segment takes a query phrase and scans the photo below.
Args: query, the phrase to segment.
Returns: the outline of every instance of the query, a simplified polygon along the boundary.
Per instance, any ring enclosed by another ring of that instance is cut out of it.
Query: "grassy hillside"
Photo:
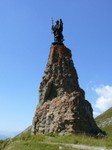
[[[99,122],[108,118],[111,118],[112,116],[112,107],[97,117],[95,118],[97,119],[95,119],[98,124]]]
[[[112,142],[112,107],[106,111],[95,119],[97,124],[102,130],[106,131],[107,135],[107,138],[111,140]]]
[[[112,134],[112,107],[97,117],[96,118],[95,120],[98,126],[103,129],[103,130],[107,132],[107,134],[110,134],[108,135]]]
[[[10,139],[5,140],[0,143],[0,150],[59,150],[59,147],[62,147],[63,149],[64,150],[73,150],[77,148],[68,147],[67,148],[65,144],[65,146],[60,144],[61,143],[67,143],[78,144],[82,144],[92,146],[98,146],[103,147],[112,148],[112,134],[108,135],[109,136],[102,139],[97,139],[93,137],[91,137],[84,135],[63,135],[65,136],[59,135],[53,135],[51,134],[47,135],[39,134],[35,136],[30,135],[29,133],[26,133],[22,135],[14,138],[10,140]]]
[[[66,135],[62,136],[55,134],[49,134],[47,135],[39,134],[35,136],[32,136],[29,132],[31,129],[31,127],[28,128],[18,136],[12,139],[0,140],[0,150],[57,150],[61,149],[66,150],[80,150],[75,148],[70,147],[66,147],[66,145],[62,145],[61,143],[67,143],[78,144],[82,144],[91,146],[95,146],[104,147],[112,149],[112,122],[111,124],[112,116],[112,108],[111,108],[104,113],[96,118],[96,121],[99,126],[105,131],[107,132],[107,137],[106,137],[102,139],[96,139],[96,138],[84,135]]]

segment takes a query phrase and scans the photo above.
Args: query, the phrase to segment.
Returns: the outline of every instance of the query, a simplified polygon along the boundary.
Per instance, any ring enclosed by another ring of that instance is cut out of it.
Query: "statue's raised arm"
[[[60,20],[60,30],[62,33],[63,29],[63,23],[61,18]]]
[[[63,29],[63,24],[62,19],[58,20],[57,19],[55,26],[52,21],[52,29],[51,27],[52,32],[54,35],[54,40],[53,44],[63,44],[63,40],[64,41],[62,33]]]

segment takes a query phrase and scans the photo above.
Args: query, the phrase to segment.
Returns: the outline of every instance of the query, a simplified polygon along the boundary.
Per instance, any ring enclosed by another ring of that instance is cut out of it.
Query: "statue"
[[[52,22],[52,29],[51,27],[52,32],[54,35],[54,40],[53,44],[63,44],[63,40],[64,41],[62,33],[63,29],[63,24],[62,19],[58,20],[57,19],[55,26],[53,23],[53,19]]]

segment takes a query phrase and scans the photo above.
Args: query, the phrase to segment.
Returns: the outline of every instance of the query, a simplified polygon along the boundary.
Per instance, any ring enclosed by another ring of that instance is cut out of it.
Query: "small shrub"
[[[0,150],[4,149],[10,142],[10,139],[5,139],[7,140],[0,140]]]

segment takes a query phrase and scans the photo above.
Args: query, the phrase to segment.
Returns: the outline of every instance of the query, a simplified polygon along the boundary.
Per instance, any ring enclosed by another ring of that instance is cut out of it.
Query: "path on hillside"
[[[63,150],[63,147],[69,147],[76,148],[80,150],[112,150],[112,149],[103,147],[91,146],[79,144],[71,144],[61,143],[47,142],[40,142],[42,143],[54,145],[59,145],[59,150]]]

